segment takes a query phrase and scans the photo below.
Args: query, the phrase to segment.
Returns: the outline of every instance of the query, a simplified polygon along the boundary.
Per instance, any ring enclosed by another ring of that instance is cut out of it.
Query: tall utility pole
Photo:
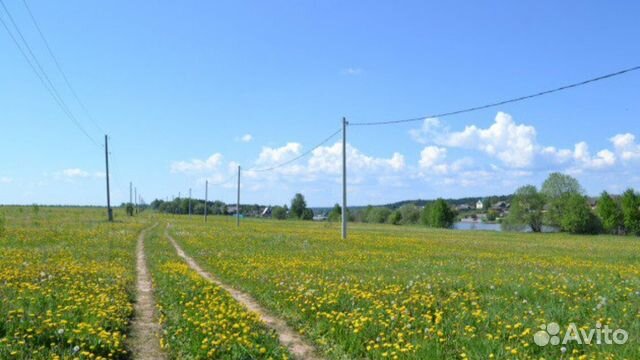
[[[208,180],[206,180],[205,183],[205,201],[204,214],[204,218],[205,222],[207,222],[208,208]]]
[[[107,201],[108,221],[111,222],[113,221],[113,214],[110,202],[110,195],[109,174],[109,166],[108,145],[108,137],[105,133],[105,153],[106,175],[106,183]]]
[[[342,158],[343,182],[343,186],[342,213],[341,211],[342,219],[342,231],[341,235],[342,239],[347,239],[347,196],[346,173],[347,169],[346,164],[346,130],[348,123],[345,117],[343,117],[342,126]]]
[[[132,204],[133,202],[132,184],[132,182],[130,182],[130,199],[129,203]]]
[[[193,189],[189,188],[189,192],[188,207],[188,212],[190,218],[192,214],[191,197],[192,199],[192,190]]]
[[[135,198],[134,196],[135,204],[135,213],[138,214],[138,200],[137,191],[137,187],[135,187],[134,190]]]
[[[237,199],[236,218],[236,223],[238,227],[240,224],[240,176],[241,168],[239,164],[238,168],[237,183]]]

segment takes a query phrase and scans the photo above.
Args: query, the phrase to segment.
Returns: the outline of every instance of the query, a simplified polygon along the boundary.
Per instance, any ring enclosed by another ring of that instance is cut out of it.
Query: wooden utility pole
[[[341,238],[346,240],[347,236],[347,220],[348,222],[347,213],[347,193],[346,174],[347,168],[346,164],[347,160],[346,153],[346,130],[348,123],[343,116],[342,127],[342,177],[342,189],[343,193],[342,200],[342,229]]]
[[[108,221],[111,222],[113,221],[113,214],[110,201],[110,194],[109,173],[109,166],[108,145],[108,137],[105,133],[105,154],[106,176],[106,183],[107,201]]]
[[[206,180],[205,183],[205,197],[204,218],[205,222],[207,222],[208,208],[208,180]]]
[[[237,200],[236,219],[236,224],[239,228],[240,222],[240,177],[241,169],[240,165],[238,165],[237,184]]]

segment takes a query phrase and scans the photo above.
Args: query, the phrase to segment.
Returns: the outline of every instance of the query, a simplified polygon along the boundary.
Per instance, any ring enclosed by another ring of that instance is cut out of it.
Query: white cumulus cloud
[[[575,145],[574,154],[574,158],[579,166],[580,164],[583,168],[592,169],[601,169],[613,166],[615,164],[616,160],[614,153],[609,150],[605,149],[598,152],[595,156],[591,156],[586,142],[580,142]]]
[[[574,158],[574,154],[572,150],[566,149],[558,149],[553,146],[543,147],[540,151],[541,155],[547,158],[553,162],[557,164],[562,164],[568,162]]]
[[[290,142],[285,145],[281,147],[275,148],[267,147],[263,147],[256,162],[257,164],[262,165],[276,165],[285,161],[290,160],[296,156],[300,155],[302,148],[302,144],[295,142]]]
[[[419,166],[422,171],[420,175],[425,176],[429,175],[433,173],[440,175],[458,173],[473,162],[468,158],[459,159],[450,163],[446,163],[447,149],[443,147],[433,146],[427,146],[421,151],[420,155]]]
[[[433,143],[438,143],[442,142],[442,138],[445,133],[446,135],[447,129],[441,123],[439,119],[435,118],[428,118],[423,121],[421,128],[417,129],[413,129],[409,131],[410,136],[417,142],[422,144]]]
[[[450,133],[443,142],[446,146],[477,149],[496,157],[509,167],[518,168],[526,167],[532,164],[535,155],[536,129],[532,126],[521,124],[516,124],[510,115],[499,111],[495,118],[495,122],[489,127],[485,129],[479,128],[474,125],[468,126],[462,131]]]
[[[487,128],[481,128],[474,125],[466,126],[464,130],[453,133],[443,126],[438,119],[427,118],[420,129],[411,130],[410,134],[413,139],[421,143],[432,143],[442,146],[479,150],[502,161],[506,166],[514,168],[523,168],[532,164],[536,154],[536,131],[533,126],[522,124],[517,124],[510,115],[503,112],[498,112],[492,125]]]
[[[419,162],[420,166],[425,168],[429,168],[435,165],[440,162],[445,158],[447,153],[447,149],[445,148],[434,146],[426,146],[421,152],[421,158]]]
[[[511,115],[498,111],[493,124],[486,128],[482,128],[475,125],[468,125],[461,131],[451,131],[438,120],[433,118],[425,119],[421,127],[410,131],[410,135],[415,141],[425,144],[432,143],[439,147],[430,146],[424,149],[420,162],[423,167],[431,161],[430,156],[440,156],[438,164],[429,165],[432,169],[443,174],[450,169],[442,160],[446,154],[447,148],[457,148],[477,150],[492,157],[499,159],[505,167],[512,169],[524,169],[531,168],[536,162],[541,161],[548,166],[555,168],[562,166],[571,171],[598,170],[612,167],[617,163],[619,158],[625,160],[640,159],[640,146],[635,141],[634,135],[629,133],[617,135],[609,139],[614,146],[615,152],[608,149],[603,149],[592,155],[586,142],[577,142],[573,149],[563,149],[552,146],[543,146],[537,142],[537,133],[535,127],[531,125],[516,123]]]
[[[399,171],[405,168],[405,160],[403,155],[397,152],[393,153],[390,158],[380,158],[366,155],[356,148],[347,143],[346,148],[348,170],[363,172],[369,172],[382,170],[385,171]],[[316,149],[312,152],[312,156],[308,162],[308,170],[311,172],[322,172],[330,174],[336,174],[342,171],[342,143],[338,142],[330,146],[323,146]]]
[[[214,153],[205,160],[197,159],[193,159],[190,161],[179,161],[171,163],[171,173],[188,172],[197,172],[208,171],[217,169],[222,162],[223,155],[219,153]]]
[[[609,139],[614,146],[614,148],[623,160],[628,161],[636,159],[640,159],[640,145],[635,142],[635,135],[628,133],[623,134],[618,134]]]

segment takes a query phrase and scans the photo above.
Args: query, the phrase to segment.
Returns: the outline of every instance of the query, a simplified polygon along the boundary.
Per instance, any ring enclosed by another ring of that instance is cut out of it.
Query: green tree
[[[489,209],[497,202],[498,202],[497,198],[495,196],[491,196],[484,199],[482,199],[483,209]]]
[[[189,212],[189,199],[187,198],[181,198],[183,199],[179,199],[179,213],[182,214],[188,214]],[[240,211],[242,210],[240,209],[239,209]]]
[[[624,221],[622,210],[619,204],[605,191],[601,195],[597,203],[597,212],[602,224],[603,229],[606,233],[615,234],[619,233],[623,226],[623,219]]]
[[[424,224],[429,227],[440,228],[448,228],[452,227],[455,220],[455,213],[448,205],[444,199],[439,198],[432,203],[424,207],[422,218]]]
[[[584,193],[584,191],[578,181],[574,178],[565,174],[555,172],[550,174],[543,184],[540,192],[545,196],[548,207],[546,217],[546,221],[551,225],[561,227],[562,218],[567,210],[568,199],[573,195],[580,195]]]
[[[197,201],[193,207],[193,214],[198,215],[203,215],[204,213],[205,205],[203,201]]]
[[[354,211],[354,215],[355,221],[366,222],[364,223],[370,222],[370,214],[374,209],[372,205],[368,205],[366,208],[357,210]]]
[[[412,204],[408,204],[401,206],[398,210],[401,215],[401,220],[403,224],[417,224],[420,220],[420,209],[416,205]]]
[[[623,222],[625,229],[627,233],[636,235],[640,235],[640,198],[636,192],[632,189],[628,189],[623,193],[622,198],[622,204]]]
[[[340,221],[341,219],[341,213],[342,215],[341,207],[339,204],[335,204],[328,216],[328,220],[332,222],[335,221]]]
[[[541,193],[550,198],[557,198],[567,194],[582,194],[584,191],[578,181],[578,180],[568,175],[556,172],[550,174],[543,184],[541,189]]]
[[[598,219],[593,213],[585,196],[575,193],[563,197],[566,201],[560,224],[561,226],[561,230],[577,234],[592,234],[597,233],[599,228]]]
[[[487,221],[493,222],[497,220],[498,215],[497,211],[493,209],[489,209],[486,213],[486,217]]]
[[[505,219],[505,225],[507,229],[511,228],[514,229],[519,227],[528,226],[534,232],[541,232],[543,223],[543,211],[545,203],[544,196],[538,192],[535,186],[531,185],[526,185],[517,189],[513,197],[508,215]]]
[[[309,208],[305,208],[302,215],[302,219],[305,220],[313,220],[314,214],[313,210]]]
[[[391,210],[387,208],[383,207],[375,207],[377,208],[372,208],[367,214],[366,222],[373,223],[384,223],[388,220],[387,219],[391,213]]]
[[[402,216],[400,211],[398,210],[396,210],[392,212],[388,218],[388,222],[391,224],[396,225],[400,225],[402,222]]]
[[[280,220],[282,220],[286,219],[287,215],[287,211],[284,207],[278,206],[274,206],[272,209],[272,218]]]
[[[306,202],[303,195],[299,193],[296,193],[294,197],[291,201],[291,207],[290,211],[291,213],[291,217],[299,219],[302,219],[303,215],[304,212],[307,206]]]

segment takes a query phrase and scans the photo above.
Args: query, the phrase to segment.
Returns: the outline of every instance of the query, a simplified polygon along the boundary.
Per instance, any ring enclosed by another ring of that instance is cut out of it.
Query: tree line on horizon
[[[517,189],[512,198],[510,212],[503,222],[503,227],[508,230],[520,230],[527,227],[534,232],[541,232],[544,225],[554,227],[563,232],[579,234],[596,234],[600,233],[620,235],[640,235],[640,195],[633,189],[628,189],[620,196],[613,196],[604,190],[593,206],[590,202],[578,180],[568,175],[560,173],[552,173],[544,182],[539,190],[533,185],[526,185]]]
[[[506,216],[499,220],[504,231],[522,231],[528,228],[533,232],[541,232],[547,227],[564,232],[579,234],[596,234],[601,233],[622,235],[627,234],[640,235],[640,196],[634,189],[629,189],[619,196],[611,195],[604,190],[593,206],[577,179],[563,173],[551,173],[539,189],[532,184],[519,187],[513,195],[486,198],[486,202],[510,199],[510,208]],[[347,209],[347,219],[351,222],[356,222],[401,225],[421,225],[437,228],[451,228],[459,215],[451,202],[441,198],[431,201],[423,201],[424,206],[419,206],[413,203],[400,202],[401,206],[394,208],[387,206],[371,206]],[[235,213],[235,205],[228,205],[220,201],[205,201],[197,199],[177,198],[171,201],[155,200],[149,206],[156,211],[174,214],[188,214],[191,200],[191,214],[202,215],[206,207],[209,215],[227,215]],[[270,207],[269,217],[280,220],[288,219],[309,220],[314,219],[314,211],[308,207],[303,194],[296,193],[289,204]],[[338,203],[331,210],[320,213],[321,219],[336,222],[341,220],[342,208]],[[260,216],[265,207],[257,204],[249,205],[240,204],[240,214]],[[489,218],[491,209],[487,209],[487,219],[493,221],[494,217]]]

